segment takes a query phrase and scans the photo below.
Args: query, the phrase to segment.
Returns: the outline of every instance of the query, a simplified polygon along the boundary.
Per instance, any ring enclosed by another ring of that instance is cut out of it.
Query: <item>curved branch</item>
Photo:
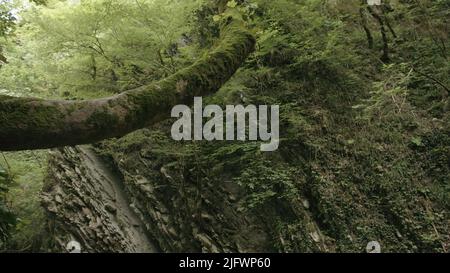
[[[40,149],[92,143],[114,137],[121,137],[131,132],[170,117],[171,108],[179,103],[190,104],[194,96],[203,96],[216,92],[236,71],[254,49],[255,39],[245,26],[239,15],[232,15],[228,14],[222,29],[220,42],[218,46],[192,65],[158,82],[125,92],[115,96],[100,99],[80,101],[46,100],[31,98],[18,98],[6,96],[0,96],[0,150],[5,151],[17,150]]]

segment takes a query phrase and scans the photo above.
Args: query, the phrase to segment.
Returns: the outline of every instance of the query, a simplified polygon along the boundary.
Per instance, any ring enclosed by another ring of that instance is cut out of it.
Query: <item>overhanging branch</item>
[[[54,100],[45,100],[34,98],[18,98],[6,96],[0,96],[0,151],[41,149],[92,143],[114,137],[120,137],[135,130],[143,128],[156,122],[170,117],[170,111],[173,106],[180,103],[189,104],[194,96],[202,96],[214,93],[232,76],[254,49],[255,42],[254,38],[238,15],[228,15],[222,28],[220,42],[218,46],[192,65],[167,78],[149,85],[125,92],[115,96],[94,100],[76,101]]]

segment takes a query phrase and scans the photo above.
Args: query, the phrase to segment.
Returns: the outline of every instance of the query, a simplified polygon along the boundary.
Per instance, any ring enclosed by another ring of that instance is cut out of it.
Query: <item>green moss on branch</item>
[[[5,96],[0,97],[0,151],[38,149],[92,143],[114,137],[119,137],[169,117],[171,108],[176,104],[192,102],[193,96],[204,96],[216,92],[236,71],[254,49],[255,41],[253,35],[249,32],[239,14],[229,11],[222,27],[221,39],[218,46],[192,65],[167,78],[155,83],[122,93],[112,97],[95,100],[75,101],[44,100],[31,98],[16,98]]]

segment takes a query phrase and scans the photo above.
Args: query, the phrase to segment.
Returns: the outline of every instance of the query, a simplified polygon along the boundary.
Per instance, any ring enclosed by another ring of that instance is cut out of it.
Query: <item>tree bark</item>
[[[233,10],[227,12],[221,30],[221,39],[218,46],[192,65],[160,81],[110,97],[94,100],[76,101],[54,100],[45,100],[34,98],[18,98],[6,96],[0,96],[0,151],[41,149],[92,143],[114,137],[121,137],[131,132],[170,117],[170,109],[177,104],[191,104],[194,96],[202,96],[214,93],[232,76],[254,49],[255,39],[249,31],[238,13]]]
[[[364,7],[361,7],[360,10],[360,17],[362,26],[366,34],[369,49],[372,49],[373,47],[373,37],[371,33],[370,29],[367,23],[367,20]]]
[[[380,26],[380,30],[383,42],[383,53],[381,57],[381,61],[385,63],[389,62],[390,58],[389,57],[389,43],[387,35],[387,33],[383,19],[372,7],[368,6],[367,8],[369,12],[378,22]]]

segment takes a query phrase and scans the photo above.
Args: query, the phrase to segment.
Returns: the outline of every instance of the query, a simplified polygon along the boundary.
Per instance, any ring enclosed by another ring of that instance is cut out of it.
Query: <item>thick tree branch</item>
[[[161,120],[169,118],[171,109],[174,105],[182,103],[191,104],[193,96],[202,96],[214,93],[232,76],[254,49],[255,39],[245,26],[239,15],[233,15],[227,12],[229,17],[224,20],[220,41],[218,46],[192,65],[161,81],[110,97],[95,100],[77,101],[51,100],[44,100],[33,98],[18,98],[0,95],[0,151],[39,149],[92,143],[114,137],[119,137],[138,129],[145,127]]]

